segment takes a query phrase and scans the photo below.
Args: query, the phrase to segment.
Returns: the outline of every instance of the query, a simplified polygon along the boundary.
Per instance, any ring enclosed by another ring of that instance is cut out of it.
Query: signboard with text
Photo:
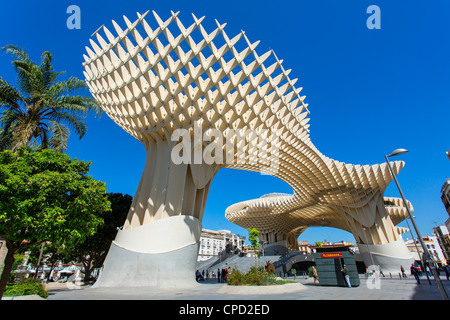
[[[340,252],[337,252],[333,253],[323,253],[321,254],[321,258],[338,258],[342,257],[342,253]]]

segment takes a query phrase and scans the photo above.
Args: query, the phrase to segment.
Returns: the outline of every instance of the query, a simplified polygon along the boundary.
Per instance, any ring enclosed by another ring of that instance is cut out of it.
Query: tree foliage
[[[259,237],[260,231],[255,228],[248,228],[247,230],[249,233],[249,240],[251,245],[255,252],[255,267],[257,264],[257,256],[259,255],[259,251],[258,248],[260,244],[259,241]]]
[[[45,289],[44,285],[36,280],[28,278],[30,279],[25,279],[16,285],[8,286],[5,291],[5,296],[17,296],[34,295],[38,295],[43,298],[48,298],[48,293]]]
[[[110,203],[107,198],[106,187],[103,182],[97,181],[88,175],[90,163],[71,158],[67,155],[49,149],[37,150],[27,147],[23,147],[14,152],[7,150],[0,153],[0,237],[5,239],[8,251],[5,261],[5,266],[0,282],[0,297],[2,294],[14,260],[12,255],[16,252],[21,252],[32,245],[46,241],[60,245],[70,246],[82,241],[94,234],[97,228],[103,224],[102,214],[110,211]]]
[[[108,193],[108,198],[111,204],[111,213],[104,217],[104,224],[97,229],[96,233],[88,237],[82,242],[80,242],[73,246],[66,248],[66,260],[78,261],[82,263],[84,268],[84,282],[88,281],[91,273],[94,268],[100,268],[103,264],[110,247],[111,243],[114,239],[117,233],[118,228],[122,226],[126,218],[132,202],[132,197],[129,195],[124,195],[120,193]]]
[[[249,232],[249,240],[253,249],[257,250],[260,244],[259,243],[259,234],[260,232],[255,228],[250,228],[246,230]]]
[[[39,146],[43,148],[50,148],[61,152],[66,150],[71,129],[82,139],[87,130],[85,117],[91,110],[100,115],[101,109],[96,101],[91,97],[73,94],[77,91],[86,89],[86,84],[81,80],[75,77],[71,77],[64,81],[57,81],[57,77],[65,72],[55,72],[52,65],[53,55],[47,51],[42,53],[40,65],[31,59],[26,50],[13,45],[8,45],[2,48],[7,53],[11,54],[15,59],[12,63],[17,75],[17,88],[0,77],[0,150],[9,149],[14,151],[23,146]]]

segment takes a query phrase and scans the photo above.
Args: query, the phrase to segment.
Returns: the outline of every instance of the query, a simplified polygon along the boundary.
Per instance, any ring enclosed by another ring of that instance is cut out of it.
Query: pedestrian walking
[[[418,267],[417,269],[414,265],[415,264],[412,264],[410,269],[411,275],[413,275],[415,278],[418,284],[420,284],[420,280]]]
[[[231,274],[232,270],[230,266],[227,268],[226,279],[227,284],[228,282],[228,278]]]
[[[426,271],[429,277],[431,277],[432,276],[431,271],[428,265],[426,267]]]
[[[378,265],[380,276],[381,274],[384,278],[385,277],[384,273],[383,273],[380,265]]]
[[[403,278],[406,278],[407,277],[405,271],[404,267],[401,265],[400,267],[401,273]]]
[[[221,272],[221,277],[222,275],[221,279],[221,282],[224,283],[226,282],[226,269],[222,269]]]
[[[315,267],[313,265],[312,270],[312,274],[314,279],[314,283],[316,283],[316,279],[317,280],[319,279],[317,271]]]
[[[347,284],[349,288],[351,288],[350,275],[349,271],[345,264],[344,263],[343,268],[341,271],[343,274]]]
[[[221,271],[222,270],[218,269],[217,273],[217,277],[219,284],[221,281]]]

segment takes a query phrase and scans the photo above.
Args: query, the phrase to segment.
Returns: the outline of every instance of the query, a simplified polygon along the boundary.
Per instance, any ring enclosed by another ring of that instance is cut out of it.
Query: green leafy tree
[[[259,253],[258,248],[260,244],[259,241],[259,237],[260,231],[255,228],[248,228],[247,230],[249,233],[249,240],[252,248],[254,249],[255,253],[255,265],[257,265],[257,256]]]
[[[108,193],[108,198],[111,204],[111,213],[104,217],[104,224],[98,228],[96,233],[88,237],[82,242],[77,243],[75,246],[66,248],[66,260],[78,261],[82,263],[84,268],[84,281],[87,282],[94,268],[100,268],[103,264],[111,244],[117,233],[117,229],[122,226],[126,218],[132,202],[132,197],[129,195],[124,195],[120,193]]]
[[[296,269],[295,268],[291,268],[291,272],[294,276],[294,281],[296,277]]]
[[[4,239],[8,250],[5,260],[5,264],[0,281],[0,298],[3,294],[14,260],[14,254],[22,252],[27,248],[38,243],[48,241],[55,245],[70,246],[91,236],[103,222],[102,214],[110,211],[110,203],[107,197],[105,184],[92,178],[88,175],[90,163],[71,158],[65,154],[56,152],[50,149],[36,151],[29,147],[23,147],[14,152],[7,150],[0,153],[0,237]]]
[[[73,94],[79,90],[86,89],[86,84],[81,80],[75,77],[71,77],[64,81],[57,81],[57,77],[65,72],[56,72],[52,66],[53,55],[47,51],[42,53],[40,65],[31,60],[27,52],[23,49],[13,45],[8,45],[2,48],[16,59],[12,63],[17,74],[18,89],[0,77],[0,150],[10,149],[14,151],[21,146],[39,146],[43,148],[50,148],[61,152],[66,150],[71,129],[82,139],[87,130],[86,115],[93,110],[97,115],[101,115],[101,109],[96,101],[91,97]]]
[[[260,244],[259,243],[259,236],[260,232],[255,228],[250,228],[246,230],[249,232],[249,240],[252,248],[256,250],[257,250]]]

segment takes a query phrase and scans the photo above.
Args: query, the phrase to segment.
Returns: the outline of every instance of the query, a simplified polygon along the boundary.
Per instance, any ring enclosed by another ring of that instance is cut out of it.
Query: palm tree
[[[0,150],[10,149],[14,151],[25,145],[34,145],[43,148],[50,148],[63,153],[67,148],[67,142],[72,129],[81,139],[87,131],[87,125],[84,118],[92,110],[97,115],[101,115],[101,110],[98,103],[91,97],[72,94],[77,90],[86,89],[86,84],[81,80],[72,76],[68,80],[56,82],[56,78],[64,72],[56,72],[52,66],[52,53],[45,51],[41,56],[42,60],[39,65],[31,60],[25,49],[12,45],[8,45],[2,48],[7,53],[12,54],[15,59],[12,63],[17,74],[18,89],[6,81],[0,76]]]

